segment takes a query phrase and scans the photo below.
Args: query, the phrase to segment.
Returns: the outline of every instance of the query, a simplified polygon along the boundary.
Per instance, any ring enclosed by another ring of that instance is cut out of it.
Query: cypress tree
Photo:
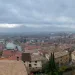
[[[63,74],[59,72],[59,68],[57,66],[55,62],[54,53],[51,53],[51,54],[50,58],[48,62],[45,66],[44,69],[45,67],[45,72],[49,75],[61,75]]]
[[[57,71],[58,70],[55,62],[54,53],[52,55],[53,61],[52,65],[53,63],[53,67],[54,71]]]

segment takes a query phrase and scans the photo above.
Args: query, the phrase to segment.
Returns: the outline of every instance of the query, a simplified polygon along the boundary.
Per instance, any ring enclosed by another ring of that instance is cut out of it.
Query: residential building
[[[0,39],[0,43],[5,44],[5,40],[4,39]]]
[[[0,60],[0,75],[28,75],[26,69],[26,68],[23,63],[22,61],[16,61],[10,60],[12,61],[8,60],[3,59],[5,60]]]
[[[18,51],[10,50],[4,50],[2,56],[4,58],[6,58],[12,60],[21,60],[22,52]]]
[[[54,54],[56,63],[60,66],[67,65],[69,64],[69,57],[70,59],[68,51],[62,51],[60,52],[55,52]],[[51,53],[47,54],[45,54],[45,57],[49,60]]]
[[[75,51],[73,51],[71,55],[72,59],[72,62],[75,63]]]
[[[6,49],[9,50],[15,50],[16,49],[16,45],[14,43],[10,42],[9,42],[7,43],[6,44]]]
[[[46,59],[47,58],[45,58],[37,53],[29,54],[31,53],[24,53],[22,57],[22,59],[24,62],[28,70],[32,72],[41,71],[42,67],[42,65]]]

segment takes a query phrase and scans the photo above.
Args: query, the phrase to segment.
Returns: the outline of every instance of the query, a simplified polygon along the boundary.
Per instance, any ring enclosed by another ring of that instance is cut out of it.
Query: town
[[[0,0],[0,75],[75,75],[75,0]]]
[[[27,74],[31,75],[34,74],[32,75],[38,74],[42,75],[42,74],[44,75],[42,69],[43,69],[43,65],[47,63],[49,60],[51,56],[51,53],[54,53],[55,63],[58,64],[59,68],[63,71],[63,75],[68,75],[66,74],[74,75],[75,73],[75,68],[74,70],[75,64],[75,33],[52,33],[45,35],[41,35],[35,36],[37,35],[27,36],[23,35],[17,36],[18,35],[14,36],[16,35],[11,36],[1,35],[0,40],[0,75],[6,73],[4,74],[10,75],[12,73],[15,75],[19,74],[24,75],[29,75]],[[9,72],[11,73],[8,73]]]

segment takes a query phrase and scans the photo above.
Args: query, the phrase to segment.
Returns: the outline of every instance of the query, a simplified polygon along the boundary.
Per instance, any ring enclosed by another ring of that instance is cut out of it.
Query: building
[[[62,51],[60,52],[55,52],[54,54],[56,63],[60,66],[67,65],[69,64],[69,55],[68,51]],[[47,54],[44,56],[49,60],[51,53]]]
[[[73,51],[71,55],[72,59],[72,62],[75,63],[75,51]]]
[[[6,58],[10,60],[21,60],[22,54],[23,53],[19,51],[9,50],[4,50],[2,56],[4,58]]]
[[[28,75],[26,69],[26,68],[23,63],[22,61],[16,61],[10,60],[12,61],[8,60],[3,59],[5,60],[0,60],[0,75]]]
[[[18,51],[22,51],[22,47],[17,45],[18,46],[16,46]]]
[[[14,43],[10,42],[9,42],[7,43],[6,44],[6,49],[9,50],[15,50],[16,49],[16,45]]]
[[[5,49],[4,45],[5,44],[0,43],[0,51],[3,51],[4,47]]]
[[[0,39],[0,43],[5,44],[5,40],[4,39]]]
[[[42,67],[42,65],[46,59],[42,56],[37,53],[29,54],[31,53],[23,53],[22,58],[22,59],[24,62],[28,70],[31,72],[41,71]]]

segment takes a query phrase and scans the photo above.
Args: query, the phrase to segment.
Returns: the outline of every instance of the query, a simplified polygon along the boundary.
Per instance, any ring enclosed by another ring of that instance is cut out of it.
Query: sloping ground
[[[0,75],[27,75],[27,72],[25,67],[23,63],[21,62],[23,61],[18,61],[6,60],[0,60]]]

